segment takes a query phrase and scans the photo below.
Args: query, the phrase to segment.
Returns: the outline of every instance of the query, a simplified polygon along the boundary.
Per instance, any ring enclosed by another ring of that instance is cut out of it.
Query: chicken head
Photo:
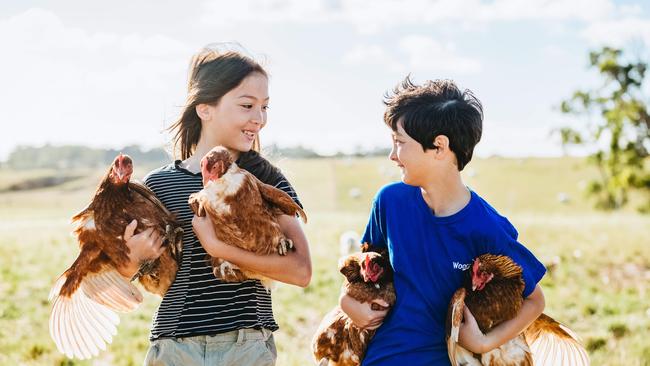
[[[201,163],[200,162],[204,188],[209,181],[213,181],[219,179],[229,168],[233,162],[233,158],[228,149],[222,146],[216,146],[203,157]]]

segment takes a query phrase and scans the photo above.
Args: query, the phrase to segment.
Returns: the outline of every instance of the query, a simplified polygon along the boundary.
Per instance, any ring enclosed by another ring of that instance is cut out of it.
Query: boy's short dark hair
[[[468,88],[462,91],[450,80],[442,80],[428,81],[421,85],[415,85],[408,76],[391,91],[385,95],[384,102],[387,108],[384,114],[384,121],[392,130],[396,131],[399,119],[403,120],[403,128],[408,135],[420,143],[425,151],[429,149],[438,149],[433,144],[435,138],[439,135],[448,136],[450,148],[456,156],[459,172],[463,169],[472,157],[474,147],[480,140],[482,132],[482,125],[483,113],[481,103]]]

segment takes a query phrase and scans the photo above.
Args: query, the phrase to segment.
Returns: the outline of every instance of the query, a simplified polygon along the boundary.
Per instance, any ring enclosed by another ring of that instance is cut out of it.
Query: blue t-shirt
[[[525,284],[524,297],[529,296],[545,273],[545,268],[530,251],[517,241],[518,233],[511,223],[474,192],[468,204],[456,214],[445,217],[436,217],[423,199],[420,188],[400,183],[393,183],[382,188],[377,194],[363,240],[374,245],[388,247],[390,261],[394,271],[394,279],[397,301],[372,339],[363,362],[363,366],[392,365],[450,365],[445,342],[445,326],[448,304],[454,292],[462,285],[464,270],[470,268],[473,258],[486,253],[507,255],[522,267]]]

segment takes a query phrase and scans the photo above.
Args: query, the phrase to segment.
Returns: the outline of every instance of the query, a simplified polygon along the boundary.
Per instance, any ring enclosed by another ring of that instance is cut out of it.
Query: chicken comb
[[[478,257],[474,260],[472,268],[472,273],[475,274],[477,273],[480,265],[480,261]]]

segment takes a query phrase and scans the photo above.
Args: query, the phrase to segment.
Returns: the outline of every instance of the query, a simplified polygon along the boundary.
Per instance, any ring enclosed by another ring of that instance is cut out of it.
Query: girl
[[[307,241],[297,219],[289,216],[281,216],[280,223],[283,233],[295,243],[296,251],[286,256],[259,256],[219,241],[208,218],[194,216],[187,202],[189,195],[202,189],[200,159],[216,145],[224,145],[236,158],[239,166],[249,171],[262,181],[286,192],[299,204],[295,191],[280,171],[259,154],[259,132],[266,124],[269,99],[267,73],[257,62],[238,51],[220,51],[207,47],[193,56],[190,66],[187,101],[181,116],[169,129],[175,132],[174,145],[180,149],[181,159],[147,174],[145,182],[170,211],[177,213],[185,231],[183,238],[183,253],[176,279],[164,297],[154,317],[150,338],[151,346],[146,356],[145,365],[274,365],[277,355],[272,332],[278,329],[272,313],[271,297],[258,280],[249,280],[239,283],[221,283],[214,275],[205,254],[224,259],[234,264],[263,274],[279,281],[303,287],[307,286],[311,277],[311,263]],[[134,236],[133,232],[137,223],[131,223],[126,230],[127,244],[131,250],[131,263],[120,270],[126,276],[135,274],[141,260],[157,257],[161,252],[161,239],[146,231]]]

